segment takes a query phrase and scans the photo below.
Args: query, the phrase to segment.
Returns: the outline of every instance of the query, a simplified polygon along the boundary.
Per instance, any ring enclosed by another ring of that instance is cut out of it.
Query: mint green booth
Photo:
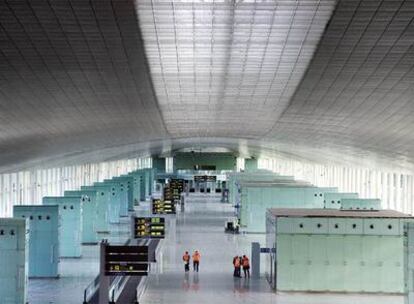
[[[94,186],[104,186],[108,187],[109,191],[110,191],[108,209],[108,220],[110,224],[113,224],[120,223],[120,196],[119,185],[117,182],[105,181],[103,182],[98,182],[94,183]]]
[[[127,175],[122,175],[124,176],[114,177],[110,180],[112,181],[119,182],[120,187],[121,195],[121,203],[120,216],[123,217],[129,216],[128,215],[129,210],[133,211],[133,194],[132,185],[133,179],[132,177]]]
[[[238,215],[241,227],[245,232],[265,233],[266,227],[265,222],[266,210],[270,208],[324,208],[324,192],[332,193],[338,190],[335,188],[319,188],[305,184],[289,182],[287,183],[242,183]]]
[[[73,190],[71,191],[65,191],[63,196],[80,196],[82,201],[83,210],[82,215],[82,223],[83,227],[82,232],[82,244],[95,244],[98,242],[97,229],[97,215],[98,217],[97,209],[96,194],[96,190]]]
[[[109,233],[109,205],[110,199],[112,194],[110,186],[100,185],[102,186],[82,186],[80,191],[85,191],[92,201],[94,198],[96,202],[96,217],[95,228],[97,233]]]
[[[405,270],[404,256],[406,239],[404,228],[408,222],[412,222],[413,218],[408,215],[389,210],[366,211],[348,211],[328,209],[270,209],[267,214],[267,228],[266,247],[271,248],[265,257],[266,263],[266,275],[273,288],[279,291],[306,292],[375,293],[403,294],[405,290],[404,277]]]
[[[30,225],[29,234],[29,267],[28,274],[30,278],[59,278],[59,205],[51,205],[47,206],[43,205],[14,205],[13,210],[13,218],[19,218],[28,219]]]
[[[0,303],[8,304],[23,304],[27,303],[27,294],[29,250],[29,221],[25,219],[7,218],[0,218]]]
[[[112,197],[111,203],[117,202],[115,206],[115,204],[110,204],[113,208],[109,215],[110,223],[120,223],[120,217],[126,217],[128,212],[127,192],[124,187],[124,183],[120,181],[117,181],[113,179],[106,179],[102,182],[111,186],[114,194]]]
[[[132,176],[133,180],[132,188],[133,192],[133,199],[134,205],[138,205],[140,201],[144,201],[145,199],[145,181],[144,172],[135,171],[130,173],[129,172],[129,176]]]
[[[241,190],[242,183],[247,182],[254,182],[258,183],[263,182],[275,182],[294,183],[298,183],[293,176],[283,176],[270,171],[262,170],[261,171],[249,172],[241,172],[228,174],[227,178],[229,179],[227,183],[229,191],[229,203],[236,204],[239,195]],[[302,183],[311,184],[304,182],[300,182]]]
[[[43,197],[43,205],[58,205],[59,207],[60,224],[59,235],[59,251],[60,257],[71,258],[77,258],[81,257],[82,249],[81,251],[82,235],[82,214],[83,210],[82,201],[80,196],[75,196],[71,197],[65,196],[63,197]]]

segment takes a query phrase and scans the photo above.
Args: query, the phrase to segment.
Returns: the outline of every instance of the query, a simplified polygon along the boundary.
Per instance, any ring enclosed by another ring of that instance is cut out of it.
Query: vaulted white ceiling
[[[168,131],[175,137],[209,136],[253,138],[266,134],[284,111],[307,69],[335,5],[334,0],[267,1],[163,1],[141,0],[136,2],[138,19],[143,36],[145,49],[157,98]]]
[[[161,153],[192,146],[219,146],[250,155],[284,153],[320,162],[378,163],[411,167],[414,162],[414,71],[414,2],[401,0],[303,0],[257,1],[119,0],[12,0],[0,0],[0,172],[31,166],[95,161],[136,155]]]

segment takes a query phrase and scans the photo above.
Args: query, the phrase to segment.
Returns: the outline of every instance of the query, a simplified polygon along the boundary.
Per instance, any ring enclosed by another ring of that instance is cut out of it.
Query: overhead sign
[[[205,175],[201,176],[194,176],[194,181],[197,182],[216,182],[217,178],[217,176],[210,176]]]
[[[164,188],[164,200],[180,200],[181,194],[184,190],[184,180],[182,179],[171,179],[171,180],[168,185]]]
[[[156,215],[161,214],[176,214],[176,210],[175,205],[176,204],[171,201],[163,201],[159,199],[153,199],[152,206],[152,214]]]
[[[134,238],[153,238],[160,239],[165,238],[165,219],[161,217],[134,217],[134,230],[133,232]]]
[[[164,200],[170,201],[173,200],[173,195],[172,190],[169,185],[165,187],[164,188],[163,196]]]
[[[139,276],[148,276],[148,246],[118,246],[106,245],[105,248],[105,275]]]

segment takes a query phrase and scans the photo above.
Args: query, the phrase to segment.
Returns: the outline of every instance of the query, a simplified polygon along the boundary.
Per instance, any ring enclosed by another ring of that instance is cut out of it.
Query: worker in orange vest
[[[250,263],[248,257],[245,255],[243,255],[242,261],[242,265],[244,273],[245,279],[246,277],[250,278]]]
[[[192,256],[193,262],[193,270],[197,272],[199,271],[199,265],[201,256],[198,250],[195,250],[195,251]]]
[[[238,277],[242,276],[240,274],[240,270],[241,266],[239,257],[237,256],[236,255],[233,259],[234,271],[234,277]]]
[[[184,262],[185,270],[185,272],[187,272],[191,269],[189,269],[190,260],[190,256],[188,252],[189,251],[186,251],[183,256],[182,258]]]

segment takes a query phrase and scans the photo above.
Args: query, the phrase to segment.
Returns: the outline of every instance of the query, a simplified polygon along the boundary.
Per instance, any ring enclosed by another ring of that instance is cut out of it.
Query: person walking
[[[185,270],[185,272],[187,272],[191,269],[189,267],[190,261],[190,256],[188,252],[189,251],[186,251],[183,256],[182,258],[184,262]]]
[[[236,256],[233,258],[234,272],[234,277],[240,277],[240,266],[241,268],[240,260],[238,256]]]
[[[242,265],[244,273],[244,277],[246,278],[246,277],[250,278],[250,263],[248,257],[245,255],[243,255],[242,261]]]
[[[198,250],[195,250],[195,251],[192,256],[193,262],[193,269],[194,271],[199,272],[199,265],[201,257],[201,256]]]

